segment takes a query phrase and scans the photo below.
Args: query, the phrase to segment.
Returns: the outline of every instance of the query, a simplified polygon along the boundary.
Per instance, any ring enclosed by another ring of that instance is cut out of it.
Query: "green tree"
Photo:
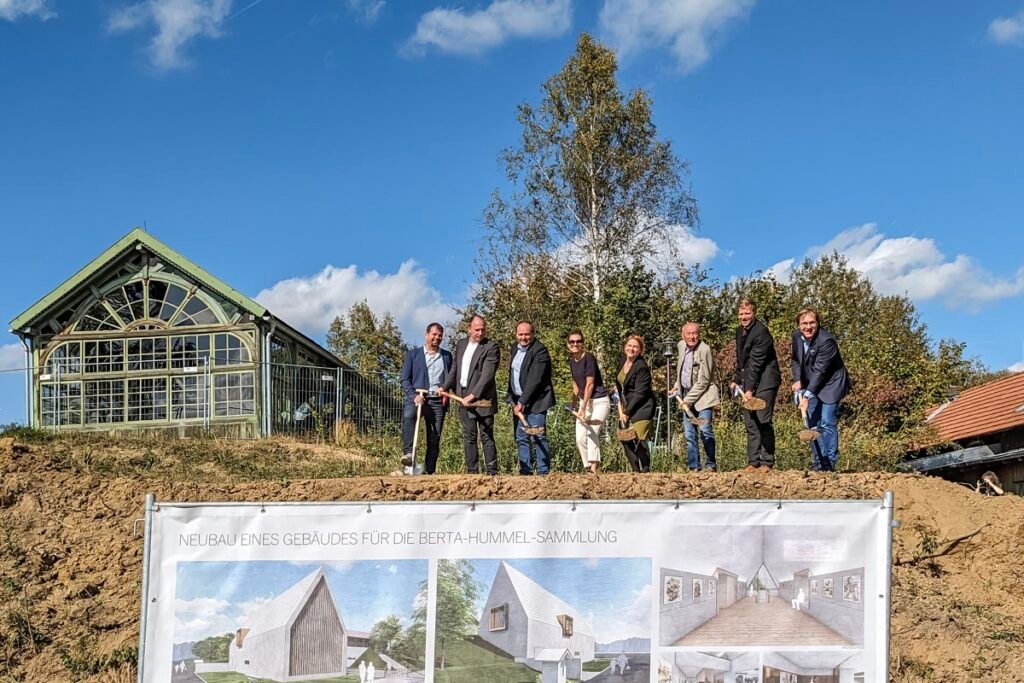
[[[608,284],[618,270],[632,268],[637,257],[653,253],[672,245],[674,225],[697,225],[697,206],[686,182],[688,168],[675,157],[670,141],[659,139],[653,122],[651,97],[641,89],[624,96],[615,78],[618,67],[614,51],[582,33],[574,53],[560,71],[543,85],[540,105],[520,104],[517,118],[523,129],[519,147],[505,150],[501,156],[512,190],[506,197],[496,190],[484,214],[486,239],[477,274],[485,290],[493,289],[499,279],[519,281],[531,258],[576,266],[560,269],[562,290],[588,299],[593,305],[586,319],[592,327],[599,327]]]
[[[231,632],[220,636],[212,636],[197,642],[193,647],[193,652],[196,658],[202,659],[206,662],[227,662],[229,659],[229,646],[234,636]]]
[[[453,640],[469,637],[475,633],[478,625],[475,605],[480,593],[481,588],[475,577],[473,566],[467,559],[439,560],[437,572],[436,625],[435,629],[437,646],[440,658],[440,668],[444,670],[446,645]],[[426,615],[425,582],[420,586],[424,604],[414,612],[413,622],[425,621]]]
[[[344,316],[337,316],[331,324],[327,334],[327,347],[346,363],[365,373],[397,373],[400,369],[407,349],[393,316],[387,311],[379,320],[365,299],[352,305]]]
[[[376,652],[389,653],[393,643],[398,640],[403,628],[400,619],[397,615],[391,614],[374,624],[371,630],[371,641]]]

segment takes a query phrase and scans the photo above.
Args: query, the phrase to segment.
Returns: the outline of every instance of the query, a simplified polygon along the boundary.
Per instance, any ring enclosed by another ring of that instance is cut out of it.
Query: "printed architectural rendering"
[[[603,559],[599,560],[552,559],[509,562],[467,561],[475,574],[491,582],[483,585],[473,618],[475,634],[445,648],[448,657],[445,669],[435,669],[435,681],[471,680],[504,683],[539,680],[543,683],[578,681],[648,683],[650,675],[650,561],[645,559]],[[604,652],[597,644],[597,634],[627,636],[605,641]],[[438,620],[446,619],[448,609],[439,594]],[[629,608],[631,598],[641,605],[635,611]],[[626,605],[617,611],[613,602]]]
[[[348,664],[347,649],[347,634],[322,568],[319,568],[252,614],[246,626],[237,630],[235,637],[229,646],[229,664],[231,670],[253,678],[265,678],[277,681],[289,681],[343,675]]]
[[[682,651],[662,651],[659,657],[657,682],[662,683],[761,683],[761,661],[759,652],[704,652]]]
[[[568,672],[569,678],[580,678],[579,664],[594,659],[596,642],[592,626],[577,610],[508,564],[502,561],[491,587],[482,613],[478,634],[482,639],[511,655],[531,668],[543,671],[542,662],[550,661],[557,652],[569,652]]]
[[[426,560],[401,563],[356,562],[327,565],[253,561],[249,562],[183,563],[179,565],[175,620],[176,624],[172,681],[186,683],[254,680],[281,683],[301,683],[324,680],[340,682],[358,681],[361,672],[371,669],[392,683],[422,681],[424,645],[422,639],[401,651],[389,648],[394,640],[412,644],[414,639],[400,636],[404,624],[414,621],[408,613],[393,613],[371,625],[384,593],[394,593],[394,604],[411,608],[426,578]],[[347,610],[375,632],[390,634],[375,640],[370,631],[350,630],[342,613]],[[222,594],[208,595],[210,584],[223,584]],[[276,594],[266,595],[265,585],[281,586]],[[225,634],[225,625],[233,622],[241,625]],[[204,611],[197,620],[193,605]],[[194,638],[179,638],[186,633]]]
[[[865,680],[864,657],[861,651],[840,650],[836,651],[766,652],[762,653],[763,683],[830,683],[861,683]]]
[[[701,548],[700,553],[685,553],[678,561],[663,557],[659,587],[660,646],[744,647],[758,645],[863,646],[865,622],[863,595],[865,545],[861,536],[843,527],[807,526],[754,526],[716,527],[704,526],[681,529],[678,548]]]

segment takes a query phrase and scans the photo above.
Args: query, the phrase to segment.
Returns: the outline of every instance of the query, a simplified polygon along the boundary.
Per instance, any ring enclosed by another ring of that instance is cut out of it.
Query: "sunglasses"
[[[576,345],[583,344],[583,340],[581,339],[572,339],[568,340],[568,345]]]

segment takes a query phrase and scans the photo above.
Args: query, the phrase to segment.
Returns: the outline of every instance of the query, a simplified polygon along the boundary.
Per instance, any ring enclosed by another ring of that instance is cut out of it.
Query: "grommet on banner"
[[[575,512],[576,510],[576,501],[574,501],[572,502],[571,511]]]
[[[471,501],[470,510],[471,512],[476,510],[476,504],[474,500],[472,503]]]
[[[781,510],[783,506],[782,507],[782,502],[781,500],[777,502],[777,510]]]
[[[265,504],[261,502],[261,506],[260,511],[261,513],[265,513],[266,511]]]
[[[367,506],[366,513],[372,513],[372,508],[371,503],[368,502]]]
[[[678,510],[680,507],[680,501],[677,499],[675,502],[674,509]]]

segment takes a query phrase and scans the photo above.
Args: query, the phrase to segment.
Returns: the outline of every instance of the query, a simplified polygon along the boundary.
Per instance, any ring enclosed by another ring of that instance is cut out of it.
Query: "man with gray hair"
[[[689,470],[697,470],[701,468],[698,437],[704,448],[706,462],[704,468],[713,472],[717,469],[715,436],[712,422],[713,408],[720,403],[719,391],[714,379],[714,355],[708,344],[701,340],[699,323],[690,321],[681,328],[681,339],[678,344],[677,378],[673,391],[680,402],[687,445],[687,462]]]

